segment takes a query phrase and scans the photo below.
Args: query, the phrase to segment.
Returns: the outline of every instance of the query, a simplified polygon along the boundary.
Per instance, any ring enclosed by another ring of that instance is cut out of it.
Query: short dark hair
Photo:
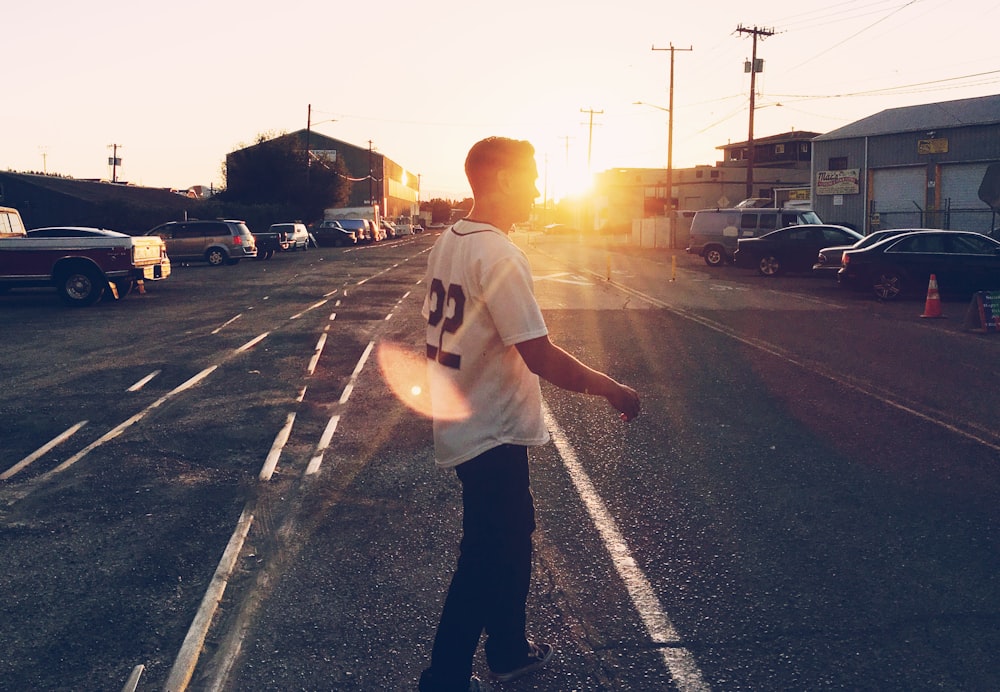
[[[519,167],[534,159],[535,150],[531,142],[503,137],[488,137],[474,144],[467,156],[465,163],[465,171],[474,195],[478,192],[485,192],[495,183],[497,170]]]

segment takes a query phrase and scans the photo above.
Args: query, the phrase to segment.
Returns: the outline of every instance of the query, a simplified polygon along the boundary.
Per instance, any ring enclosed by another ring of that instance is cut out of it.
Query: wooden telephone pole
[[[747,163],[746,182],[746,198],[753,198],[754,137],[755,85],[755,74],[763,70],[763,60],[758,63],[757,54],[757,47],[758,37],[766,38],[774,35],[775,31],[771,29],[754,26],[752,29],[739,25],[736,30],[740,34],[751,34],[753,39],[752,58],[744,70],[750,72],[751,77],[750,86],[749,129],[746,158]]]
[[[675,48],[671,42],[669,49],[652,47],[652,51],[670,51],[669,99],[668,104],[668,144],[666,178],[666,203],[665,214],[669,220],[672,247],[676,245],[675,240],[674,225],[672,179],[673,123],[674,117],[674,60],[676,51],[693,51],[693,46],[687,49]]]

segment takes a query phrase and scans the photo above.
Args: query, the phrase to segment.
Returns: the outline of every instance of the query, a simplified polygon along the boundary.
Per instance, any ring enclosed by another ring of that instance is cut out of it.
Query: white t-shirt
[[[463,219],[442,233],[430,252],[425,280],[427,292],[421,313],[428,319],[426,331],[428,372],[434,416],[435,463],[441,467],[453,467],[501,444],[536,445],[547,443],[549,436],[542,417],[539,378],[528,370],[515,344],[547,335],[547,328],[534,296],[530,268],[525,254],[501,231],[492,225]]]

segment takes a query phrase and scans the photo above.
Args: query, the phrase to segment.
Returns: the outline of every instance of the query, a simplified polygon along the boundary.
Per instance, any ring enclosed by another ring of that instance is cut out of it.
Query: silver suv
[[[214,266],[225,264],[236,264],[242,259],[256,257],[257,253],[255,239],[243,220],[190,220],[178,222],[167,222],[148,231],[144,235],[157,235],[165,241],[168,254],[173,260],[203,260]]]
[[[697,211],[692,221],[689,246],[685,252],[700,255],[709,266],[718,266],[724,263],[732,263],[739,239],[756,237],[784,227],[799,224],[820,224],[822,220],[812,211],[787,208],[733,208],[729,209],[710,209]]]

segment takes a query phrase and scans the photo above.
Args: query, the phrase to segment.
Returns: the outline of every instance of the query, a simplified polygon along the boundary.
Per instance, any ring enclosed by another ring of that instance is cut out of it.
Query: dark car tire
[[[763,276],[771,277],[776,276],[782,272],[783,268],[780,259],[773,255],[765,255],[758,260],[758,273]]]
[[[68,305],[75,307],[82,307],[89,306],[97,302],[103,296],[106,286],[106,282],[103,276],[95,267],[75,267],[59,275],[57,282],[57,288],[60,298]]]
[[[211,248],[205,253],[205,258],[209,265],[214,266],[221,266],[226,263],[227,258],[225,252],[218,248]]]
[[[709,266],[719,266],[725,263],[726,260],[724,251],[720,248],[716,246],[710,246],[705,248],[703,256],[705,263]]]
[[[891,269],[876,271],[872,285],[872,289],[876,297],[880,300],[886,301],[895,299],[902,294],[904,286],[902,274],[899,271]]]

